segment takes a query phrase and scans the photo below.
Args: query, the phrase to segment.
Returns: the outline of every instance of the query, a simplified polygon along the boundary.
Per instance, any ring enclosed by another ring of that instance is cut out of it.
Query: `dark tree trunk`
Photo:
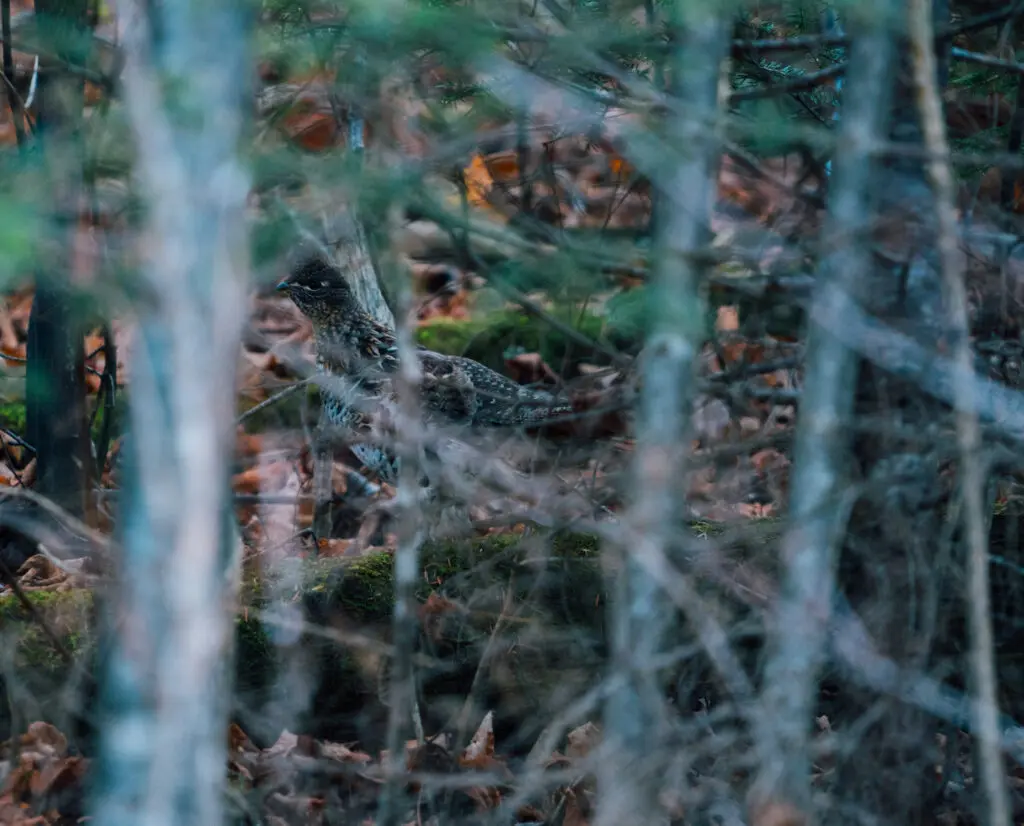
[[[45,247],[36,274],[36,293],[30,320],[26,400],[27,438],[37,452],[37,490],[76,514],[83,514],[91,460],[85,403],[83,326],[68,279],[73,267],[71,252],[82,192],[79,132],[83,102],[82,81],[48,67],[41,73],[36,134],[46,155],[52,190],[53,237]],[[42,0],[35,5],[40,32],[52,39],[51,52],[70,62],[82,64],[87,4],[84,0]]]

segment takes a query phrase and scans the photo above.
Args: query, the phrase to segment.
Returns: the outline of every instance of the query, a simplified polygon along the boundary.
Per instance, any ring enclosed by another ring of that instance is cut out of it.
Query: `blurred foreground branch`
[[[703,335],[698,288],[704,267],[693,254],[705,243],[714,193],[718,130],[709,127],[718,115],[718,71],[728,47],[726,18],[718,8],[680,1],[669,11],[680,40],[670,60],[675,97],[688,103],[668,116],[666,142],[674,149],[661,180],[655,209],[656,257],[651,283],[651,330],[648,339],[633,472],[636,486],[627,521],[634,533],[615,560],[617,578],[610,618],[613,673],[625,679],[605,702],[606,755],[599,824],[654,824],[665,818],[659,807],[659,782],[664,778],[666,752],[655,733],[667,731],[663,691],[656,674],[646,667],[660,655],[672,615],[663,578],[655,575],[674,540],[689,427],[686,414],[693,401],[693,368]],[[697,608],[693,603],[681,605],[687,613]]]
[[[810,814],[810,727],[817,701],[818,672],[825,654],[826,632],[835,586],[835,565],[850,506],[845,500],[850,430],[859,357],[825,325],[815,322],[809,330],[806,381],[797,430],[790,505],[791,525],[783,542],[786,572],[770,635],[757,743],[763,752],[754,806],[783,805]],[[847,110],[841,122],[829,210],[824,229],[825,237],[848,239],[821,263],[820,283],[841,285],[852,293],[868,281],[872,261],[864,236],[870,223],[871,147],[886,132],[891,64],[894,52],[890,34],[879,28],[880,11],[864,9],[863,17],[851,25],[857,35],[853,41]],[[819,288],[812,302],[819,307],[833,300],[833,294]]]
[[[120,583],[108,630],[111,649],[102,682],[103,738],[94,800],[96,821],[108,824],[221,824],[231,631],[233,550],[227,461],[233,446],[235,369],[246,304],[247,245],[244,218],[247,177],[238,160],[245,90],[238,83],[248,75],[245,16],[237,4],[163,4],[154,9],[127,1],[121,8],[126,28],[127,68],[124,88],[149,209],[143,276],[132,296],[141,327],[132,372],[131,432],[127,443],[125,500],[120,504],[124,549]]]

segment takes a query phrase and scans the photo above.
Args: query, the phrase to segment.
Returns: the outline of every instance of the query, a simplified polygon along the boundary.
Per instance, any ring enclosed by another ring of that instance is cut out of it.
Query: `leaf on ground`
[[[567,756],[574,759],[580,759],[584,758],[600,745],[602,738],[601,728],[592,722],[588,721],[567,734]]]
[[[504,761],[495,756],[495,740],[493,728],[494,711],[489,711],[484,717],[469,744],[459,758],[458,762],[463,768],[467,768],[496,773],[505,778],[512,780],[512,775]],[[498,804],[491,793],[481,791],[480,795],[469,795],[481,805],[488,807]]]
[[[44,591],[67,590],[75,585],[72,575],[67,571],[55,564],[47,555],[37,554],[28,559],[18,568],[17,575],[19,584],[25,591]]]
[[[318,556],[326,558],[330,558],[343,557],[349,554],[355,542],[352,538],[321,538],[317,540]]]
[[[539,353],[521,353],[505,360],[507,371],[511,378],[519,384],[536,384],[541,383],[556,384],[560,383],[559,376],[543,359]]]

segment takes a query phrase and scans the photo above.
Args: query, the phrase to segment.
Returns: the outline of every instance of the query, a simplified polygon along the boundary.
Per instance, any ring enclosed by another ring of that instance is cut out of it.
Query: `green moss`
[[[19,401],[15,402],[0,402],[0,426],[18,434],[24,434],[26,427],[26,410],[24,402]]]
[[[445,354],[456,355],[463,355],[474,338],[486,328],[486,323],[481,321],[461,321],[440,317],[421,324],[416,331],[416,337],[417,343],[431,350]]]
[[[580,534],[564,532],[558,534],[553,538],[552,547],[555,554],[562,556],[588,558],[600,553],[600,541],[598,537],[587,534]]]
[[[263,623],[253,616],[247,614],[236,618],[235,630],[236,684],[240,692],[251,694],[265,692],[272,684],[277,674],[276,655],[273,643]]]
[[[433,592],[465,608],[434,617],[417,673],[430,702],[424,706],[428,726],[437,729],[461,705],[497,629],[504,639],[501,655],[488,663],[481,700],[520,720],[548,720],[545,704],[555,706],[592,683],[604,660],[606,585],[599,557],[600,543],[594,536],[563,532],[553,536],[504,534],[470,540],[426,542],[421,551],[422,574],[415,599],[422,605]],[[290,560],[275,573],[244,573],[241,610],[235,622],[235,710],[240,723],[259,743],[270,744],[284,727],[318,732],[329,740],[364,740],[378,731],[388,712],[379,696],[394,603],[392,554],[372,553],[360,558]],[[0,629],[17,637],[21,679],[42,702],[61,687],[69,670],[58,653],[14,597],[0,598]],[[86,590],[66,593],[38,592],[30,597],[75,656],[95,657],[89,620],[93,598]],[[262,609],[273,609],[274,576],[282,583],[296,581],[307,630],[297,639],[279,640],[275,628],[264,621]],[[299,720],[288,717],[290,704],[281,702],[279,677],[295,669],[310,681],[311,696],[308,713]]]
[[[10,594],[0,597],[0,627],[5,635],[12,635],[15,640],[17,656],[16,660],[21,668],[38,671],[41,676],[56,677],[65,674],[67,666],[64,657],[40,623],[15,595]],[[35,612],[72,655],[78,654],[89,643],[88,626],[93,602],[92,593],[82,588],[66,591],[54,592],[48,591],[28,592],[26,595]]]
[[[601,365],[608,361],[607,357],[590,347],[582,345],[555,329],[545,320],[517,310],[502,310],[489,314],[484,318],[465,321],[439,319],[422,324],[417,331],[417,342],[430,349],[447,354],[468,356],[498,371],[503,371],[506,359],[520,352],[537,352],[557,372],[570,378],[581,361]],[[633,332],[607,335],[605,320],[593,313],[573,311],[553,311],[555,317],[587,338],[596,341],[604,341],[622,349],[628,349],[640,341]]]
[[[307,602],[315,613],[341,612],[347,619],[357,623],[377,623],[385,621],[390,617],[393,605],[393,562],[391,554],[373,553],[355,560],[327,566],[316,574],[314,585],[307,591]]]
[[[92,607],[92,596],[90,592],[80,589],[72,589],[65,591],[30,591],[26,593],[27,600],[38,610],[48,615],[53,611],[66,612],[78,615]],[[0,621],[5,620],[15,621],[29,618],[29,611],[17,596],[11,593],[0,596]]]

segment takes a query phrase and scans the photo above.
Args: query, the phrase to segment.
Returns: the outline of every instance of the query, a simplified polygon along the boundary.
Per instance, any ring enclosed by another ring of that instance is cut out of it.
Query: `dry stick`
[[[457,755],[465,748],[469,731],[470,717],[474,707],[474,698],[482,680],[485,669],[490,665],[490,661],[497,647],[498,636],[507,623],[507,617],[514,616],[517,612],[514,608],[513,590],[514,584],[510,575],[506,597],[487,643],[482,654],[461,710],[457,715],[456,732],[454,742],[454,751]]]
[[[236,423],[240,424],[257,413],[274,404],[278,403],[291,395],[304,386],[309,383],[309,379],[303,379],[288,386],[246,411],[238,417]]]
[[[700,344],[700,326],[695,317],[706,261],[692,255],[701,246],[713,198],[711,182],[718,151],[719,116],[718,72],[727,51],[727,30],[723,10],[678,0],[667,7],[668,24],[677,36],[669,61],[673,97],[687,105],[674,107],[664,119],[662,140],[669,151],[656,189],[658,217],[652,251],[651,290],[655,300],[644,362],[644,384],[638,407],[638,437],[632,468],[634,492],[620,531],[610,532],[617,568],[609,618],[612,667],[626,674],[624,686],[610,694],[605,704],[605,760],[597,780],[603,789],[596,824],[659,822],[663,817],[659,799],[664,763],[663,695],[655,679],[642,673],[643,666],[663,653],[671,612],[665,593],[680,606],[736,699],[753,699],[749,681],[730,648],[726,635],[691,582],[666,559],[675,535],[682,472],[691,426],[682,413],[694,399],[693,368]]]
[[[819,207],[825,206],[825,201],[821,194],[814,192],[807,192],[802,190],[796,185],[786,181],[779,176],[763,167],[758,158],[743,147],[727,139],[723,139],[722,144],[727,153],[750,171],[793,197],[804,200],[814,206]]]
[[[732,104],[737,102],[763,99],[810,89],[845,73],[847,69],[847,62],[842,62],[818,71],[767,86],[750,89],[743,89],[732,92],[728,97],[728,103]]]
[[[125,521],[125,580],[117,606],[134,612],[147,643],[135,646],[127,629],[111,638],[108,676],[120,702],[110,704],[110,739],[103,742],[93,811],[98,822],[123,823],[131,819],[143,823],[220,823],[223,803],[220,770],[224,763],[225,682],[233,619],[227,607],[238,563],[231,552],[226,514],[226,448],[234,430],[234,377],[246,312],[244,279],[248,272],[243,209],[250,182],[237,153],[244,120],[240,81],[246,59],[244,22],[240,3],[182,4],[152,8],[127,0],[117,7],[125,22],[124,112],[133,131],[139,179],[147,197],[146,284],[155,300],[137,302],[147,328],[133,367],[134,490],[132,518]],[[181,118],[167,103],[162,78],[167,65],[175,66],[177,90],[189,98],[201,94],[204,106],[217,113],[216,125]],[[151,49],[150,23],[164,22],[159,49]],[[200,370],[173,369],[201,365]]]
[[[386,657],[393,658],[397,654],[394,646],[368,635],[318,625],[303,619],[294,619],[291,614],[283,615],[272,610],[255,608],[247,609],[248,614],[258,619],[261,624],[333,642],[339,645],[365,650]],[[439,659],[417,652],[413,657],[413,664],[430,669],[444,668],[445,663]]]
[[[809,757],[809,728],[817,695],[817,674],[826,652],[826,630],[835,584],[835,556],[846,516],[838,506],[847,480],[842,470],[847,446],[844,435],[852,411],[857,359],[844,342],[838,339],[832,326],[818,322],[809,331],[804,407],[795,436],[795,461],[791,480],[790,525],[783,542],[785,569],[783,592],[773,611],[759,714],[755,724],[760,761],[758,776],[751,794],[754,807],[787,806],[809,816],[812,803]],[[833,252],[822,261],[819,283],[862,284],[871,268],[870,254],[860,236],[867,226],[871,184],[869,155],[883,128],[893,48],[888,34],[871,27],[852,42],[849,108],[840,122],[832,192],[824,233]],[[829,306],[830,294],[819,285],[811,307]],[[863,10],[867,27],[881,16],[877,6]]]
[[[386,739],[388,754],[377,822],[381,826],[395,826],[402,821],[402,773],[405,768],[404,734],[409,721],[419,718],[413,663],[417,632],[415,594],[419,573],[419,552],[422,539],[421,515],[419,511],[419,450],[417,429],[409,425],[420,421],[417,389],[422,381],[421,367],[409,326],[410,292],[407,281],[403,281],[398,298],[400,323],[396,330],[400,366],[394,384],[398,402],[399,434],[395,449],[400,466],[396,501],[400,509],[398,524],[399,541],[394,556],[395,596],[393,618],[393,640],[396,654],[392,664],[390,684],[391,705],[388,718]],[[422,724],[416,722],[417,731],[422,731]]]
[[[954,46],[951,51],[952,57],[957,59],[982,65],[1011,73],[1020,74],[1024,75],[1024,64],[1019,63],[1014,61],[1010,61],[962,49]]]
[[[984,501],[985,473],[980,460],[981,434],[972,383],[958,380],[953,386],[958,442],[963,477],[962,486],[966,540],[968,545],[968,608],[972,642],[970,659],[975,691],[979,694],[972,708],[980,744],[980,760],[982,779],[990,810],[989,822],[998,826],[1008,826],[1012,822],[1001,751],[988,574],[988,552]],[[948,157],[949,151],[937,77],[937,61],[933,50],[932,3],[928,0],[909,0],[908,23],[914,77],[925,142],[933,158],[926,166],[936,198],[938,244],[944,297],[948,309],[953,348],[954,369],[967,377],[974,373],[974,360],[970,345],[966,294],[959,258],[957,221],[955,207],[956,190]]]

